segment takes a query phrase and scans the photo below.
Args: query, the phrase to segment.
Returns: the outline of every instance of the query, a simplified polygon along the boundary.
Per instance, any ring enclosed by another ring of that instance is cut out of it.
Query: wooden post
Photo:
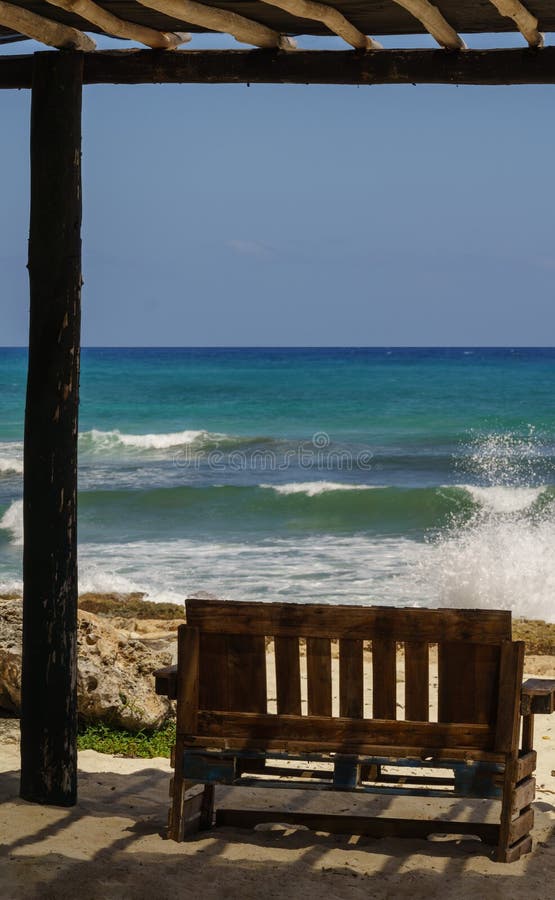
[[[34,59],[31,118],[31,203],[29,249],[30,314],[29,356],[25,424],[24,472],[23,637],[21,741],[21,798],[35,802],[67,806],[76,803],[77,787],[77,655],[77,541],[76,520],[81,268],[81,114],[83,55],[76,51],[38,52]]]

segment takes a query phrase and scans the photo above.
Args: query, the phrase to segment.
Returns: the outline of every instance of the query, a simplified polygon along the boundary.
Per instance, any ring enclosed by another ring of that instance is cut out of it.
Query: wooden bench
[[[497,848],[497,860],[510,863],[531,850],[536,757],[533,747],[533,713],[553,709],[555,683],[539,682],[522,688],[524,643],[511,641],[511,613],[502,611],[403,609],[372,607],[239,602],[191,599],[186,602],[187,623],[178,630],[178,666],[157,672],[157,692],[177,699],[177,730],[168,836],[177,841],[214,823],[214,784],[402,794],[410,796],[497,799],[501,801],[498,822],[452,821],[282,812],[287,821],[326,831],[379,836],[426,836],[432,833],[471,833]],[[276,819],[275,811],[221,809],[216,813],[216,823],[246,827]],[[430,648],[438,645],[437,717],[430,717]],[[404,655],[405,679],[403,695],[404,716],[399,716],[397,668]],[[268,699],[268,680],[275,660],[276,703]],[[371,665],[371,703],[364,682],[364,668]],[[332,682],[338,677],[339,709],[332,705]],[[427,771],[406,776],[388,770],[392,767]],[[301,661],[306,668],[306,699],[302,695]],[[338,641],[338,664],[333,658],[334,641]]]

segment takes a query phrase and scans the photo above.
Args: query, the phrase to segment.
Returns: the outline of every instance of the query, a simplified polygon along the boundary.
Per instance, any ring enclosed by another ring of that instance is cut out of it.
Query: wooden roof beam
[[[48,3],[61,8],[82,18],[101,29],[105,33],[112,36],[139,42],[153,49],[173,49],[191,40],[191,34],[164,32],[141,25],[123,20],[109,12],[92,0],[47,0]]]
[[[92,39],[78,29],[56,22],[25,9],[0,0],[0,24],[14,32],[47,45],[60,49],[71,49],[85,51],[95,50],[96,44]]]
[[[321,22],[333,33],[340,37],[354,48],[361,50],[370,50],[381,49],[382,45],[357,29],[339,10],[315,0],[261,0],[263,2],[288,12],[297,17]]]
[[[544,35],[538,30],[538,21],[532,13],[518,0],[491,0],[492,3],[502,16],[510,18],[514,21],[518,29],[531,47],[543,47],[544,43]]]
[[[291,39],[262,24],[230,11],[208,6],[195,0],[137,0],[144,6],[183,21],[217,32],[231,34],[237,41],[262,48],[276,48],[284,50],[292,50],[296,48],[296,43]]]
[[[447,21],[437,7],[427,0],[392,0],[398,5],[410,12],[426,29],[437,42],[441,46],[447,49],[459,50],[466,49],[466,44],[456,31]]]
[[[504,85],[525,84],[555,84],[555,47],[547,46],[540,51],[527,47],[492,50],[471,50],[446,52],[440,49],[384,50],[366,53],[356,53],[351,50],[303,51],[285,53],[275,50],[177,50],[161,53],[137,49],[84,52],[83,84],[148,84],[177,83],[224,84],[342,84],[365,85],[390,84]],[[34,55],[0,55],[0,89],[30,88],[32,81]]]

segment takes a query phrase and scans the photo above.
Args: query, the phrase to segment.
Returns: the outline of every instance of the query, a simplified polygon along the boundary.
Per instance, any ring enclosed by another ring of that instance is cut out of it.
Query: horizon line
[[[470,350],[555,350],[555,345],[519,344],[407,344],[376,344],[372,345],[348,344],[297,345],[235,344],[226,345],[222,344],[211,345],[207,344],[189,345],[149,345],[145,344],[121,345],[82,344],[80,350],[255,350]],[[28,345],[0,345],[0,350],[28,350]]]

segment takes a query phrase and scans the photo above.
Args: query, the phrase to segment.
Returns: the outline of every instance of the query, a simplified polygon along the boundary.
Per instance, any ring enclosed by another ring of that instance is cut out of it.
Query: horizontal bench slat
[[[440,642],[445,641],[467,641],[485,644],[511,639],[511,613],[505,611],[437,609],[398,609],[383,607],[339,606],[310,604],[260,603],[209,600],[192,598],[186,600],[187,622],[206,633],[235,634],[255,634],[269,636],[288,636],[326,638],[393,639],[399,642],[414,641]]]
[[[386,815],[372,818],[339,814],[296,812],[289,811],[281,813],[271,810],[231,809],[217,809],[216,825],[251,828],[260,823],[278,821],[279,816],[291,824],[303,824],[314,831],[353,835],[365,835],[377,837],[416,837],[425,838],[432,833],[459,834],[475,834],[481,837],[484,842],[494,844],[498,841],[499,825],[491,823],[395,818]]]
[[[332,745],[337,752],[343,752],[346,745],[352,748],[381,745],[418,746],[441,749],[453,748],[473,750],[489,750],[493,748],[494,732],[488,725],[412,722],[303,716],[272,715],[211,711],[199,711],[196,736],[235,738],[266,741],[279,740],[283,742],[307,741],[324,745]]]

